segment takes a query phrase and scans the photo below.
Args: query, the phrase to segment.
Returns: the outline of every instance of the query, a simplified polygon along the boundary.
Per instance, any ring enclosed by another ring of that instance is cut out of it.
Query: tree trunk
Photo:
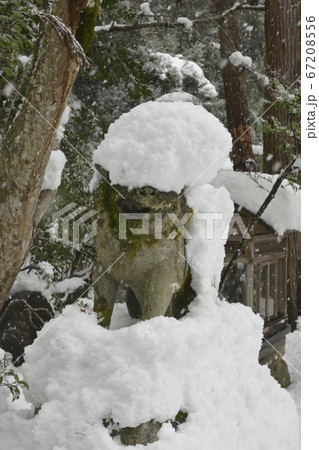
[[[1,261],[0,276],[0,309],[6,299],[13,283],[24,261],[33,239],[36,225],[37,207],[44,175],[49,158],[55,133],[68,99],[69,94],[76,77],[80,63],[78,58],[71,50],[66,41],[62,42],[61,35],[50,25],[46,25],[39,42],[36,62],[32,73],[27,95],[20,111],[4,139],[2,149],[0,163],[0,236],[0,257]],[[59,17],[65,25],[69,27],[74,35],[79,23],[80,12],[87,5],[87,0],[58,0],[54,2],[52,14]]]
[[[266,39],[265,43],[266,47],[265,52],[265,71],[267,76],[271,79],[276,78],[285,86],[289,86],[297,80],[301,74],[301,62],[300,21],[301,17],[300,6],[300,0],[266,0],[265,7],[265,25]],[[288,160],[287,155],[282,152],[278,146],[279,134],[264,134],[264,138],[263,171],[267,173],[279,173],[281,169],[288,164]],[[289,114],[275,103],[264,115],[264,119],[269,121],[272,115],[283,125],[289,125]],[[265,87],[265,110],[275,101],[270,84],[270,89]],[[300,151],[297,144],[296,153]]]
[[[244,171],[251,170],[254,165],[254,158],[252,150],[251,131],[250,126],[248,106],[245,84],[245,68],[235,67],[228,59],[233,52],[240,50],[240,37],[238,21],[235,13],[229,14],[217,21],[218,27],[222,66],[222,75],[225,94],[228,129],[232,136],[233,141],[232,154],[231,154],[235,170]],[[234,0],[216,0],[212,2],[213,13],[218,15],[231,8],[235,2]]]
[[[278,79],[281,84],[289,86],[301,76],[301,46],[300,23],[301,14],[300,7],[300,0],[266,0],[265,9],[266,50],[265,59],[266,74],[270,77]],[[296,320],[301,310],[301,237],[299,232],[289,232],[288,237],[288,310],[289,322],[294,330],[296,326]],[[275,133],[273,134],[264,134],[263,171],[267,173],[279,173],[282,168],[286,166],[289,161],[287,155],[281,151],[278,144],[282,137]],[[284,126],[288,126],[290,118],[287,112],[276,104],[264,115],[264,119],[269,120],[272,115]],[[275,100],[270,89],[265,89],[265,99],[271,102]],[[300,154],[300,143],[291,141],[295,146],[295,154]],[[269,103],[265,103],[265,109],[269,108]]]

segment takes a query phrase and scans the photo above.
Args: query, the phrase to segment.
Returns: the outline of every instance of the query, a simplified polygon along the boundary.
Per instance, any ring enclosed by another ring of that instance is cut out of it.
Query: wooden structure
[[[255,313],[259,313],[264,320],[264,339],[259,355],[259,363],[268,365],[274,378],[284,387],[289,386],[289,372],[283,357],[285,350],[285,335],[290,332],[300,314],[300,261],[299,256],[300,234],[300,192],[293,190],[290,186],[286,185],[281,187],[263,215],[266,222],[260,219],[256,225],[252,236],[245,251],[241,254],[227,280],[221,293],[229,302],[240,302],[252,308]],[[251,221],[273,186],[274,179],[271,175],[236,172],[226,169],[220,171],[214,180],[213,185],[218,188],[223,186],[229,191],[231,198],[235,204],[235,224],[240,226],[231,226],[225,249],[226,253],[225,264],[232,258],[247,226]]]
[[[287,281],[288,239],[287,234],[280,238],[270,227],[260,220],[256,226],[245,252],[241,255],[227,279],[222,294],[229,302],[239,302],[251,307],[255,313],[259,313],[264,320],[264,335],[267,339],[282,331],[286,331],[288,327],[287,298]],[[225,248],[226,252],[225,265],[229,262],[242,238],[242,234],[237,226],[233,226],[230,231],[229,237]],[[242,208],[240,213],[235,213],[234,223],[242,223],[245,228],[251,220],[251,213]]]

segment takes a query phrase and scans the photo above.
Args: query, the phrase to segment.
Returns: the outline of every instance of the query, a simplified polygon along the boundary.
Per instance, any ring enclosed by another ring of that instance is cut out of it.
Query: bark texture
[[[217,20],[222,64],[222,75],[225,94],[228,129],[232,136],[233,143],[232,152],[232,158],[235,170],[243,171],[247,171],[252,169],[254,165],[254,158],[252,148],[251,134],[248,105],[245,83],[245,69],[240,67],[235,67],[228,59],[233,52],[240,50],[240,35],[238,21],[235,12],[222,17]],[[233,8],[234,0],[214,0],[212,4],[213,13],[217,15],[222,15],[223,11]]]
[[[76,54],[69,49],[62,40],[63,34],[58,33],[52,26],[46,25],[38,42],[37,53],[28,91],[20,112],[15,119],[3,142],[0,161],[0,259],[1,263],[0,274],[0,309],[6,299],[12,285],[21,267],[32,242],[39,215],[37,209],[45,170],[49,159],[53,141],[71,89],[76,77],[80,62]],[[86,5],[87,1],[79,0],[58,0],[54,2],[52,14],[59,17],[66,26],[70,27],[74,33],[79,22],[79,16],[82,8]]]
[[[297,80],[301,74],[301,48],[300,21],[301,17],[300,4],[300,0],[266,0],[265,7],[265,28],[266,34],[265,39],[265,71],[267,76],[271,79],[276,78],[285,86],[289,86]],[[288,157],[278,148],[278,142],[281,137],[277,134],[264,134],[264,152],[263,171],[267,173],[279,173],[281,169],[288,164]],[[273,115],[282,125],[288,125],[290,119],[287,112],[275,104],[264,114],[264,119],[269,121]],[[275,100],[271,89],[265,88],[265,111]],[[270,161],[266,158],[271,154],[274,156]],[[301,151],[297,143],[296,154]]]
[[[301,4],[300,0],[266,0],[265,9],[266,48],[265,61],[266,74],[271,78],[276,77],[284,86],[289,86],[301,76],[301,37],[300,32]],[[288,237],[288,310],[289,322],[294,331],[296,325],[296,319],[300,315],[301,305],[301,237],[299,232],[289,232]],[[264,156],[263,171],[267,173],[279,173],[281,169],[289,163],[287,155],[281,151],[278,144],[282,137],[277,134],[264,134]],[[264,114],[264,119],[269,120],[272,115],[283,125],[288,125],[291,120],[287,112],[275,104]],[[270,89],[265,89],[265,99],[271,102],[275,100]],[[300,153],[300,142],[293,141],[296,156]],[[273,155],[272,159],[267,161],[269,155]],[[265,109],[270,106],[266,102]]]

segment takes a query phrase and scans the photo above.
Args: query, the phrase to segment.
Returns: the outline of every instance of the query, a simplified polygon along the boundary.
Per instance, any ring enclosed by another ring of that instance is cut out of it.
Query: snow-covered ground
[[[94,312],[84,312],[77,306],[47,324],[40,333],[40,339],[26,352],[26,363],[20,368],[30,387],[25,397],[41,409],[33,419],[27,411],[9,409],[1,415],[0,428],[2,440],[10,450],[76,449],[91,450],[114,450],[122,447],[102,424],[102,419],[111,417],[122,426],[135,426],[152,418],[162,422],[174,417],[180,409],[188,413],[188,419],[176,430],[167,422],[159,432],[159,441],[144,447],[149,449],[200,450],[265,449],[291,450],[299,448],[299,421],[295,405],[291,397],[270,375],[268,369],[257,364],[261,338],[254,328],[262,332],[262,320],[253,314],[248,307],[219,302],[212,287],[209,296],[197,298],[188,317],[178,321],[172,318],[160,317],[116,330],[108,330],[98,326]]]

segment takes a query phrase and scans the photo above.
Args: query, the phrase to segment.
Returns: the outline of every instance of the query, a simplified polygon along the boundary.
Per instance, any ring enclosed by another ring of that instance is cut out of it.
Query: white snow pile
[[[53,150],[50,155],[50,157],[45,173],[41,190],[54,190],[59,187],[61,183],[62,173],[66,162],[66,158],[64,154],[61,150]]]
[[[30,56],[23,55],[19,55],[17,58],[22,65],[24,69],[25,67],[32,59]]]
[[[139,5],[140,9],[140,13],[141,15],[150,17],[154,16],[154,14],[151,10],[149,2],[143,2]]]
[[[14,89],[13,85],[10,83],[6,83],[2,91],[2,95],[8,98],[10,97]]]
[[[152,62],[145,67],[156,71],[161,79],[165,80],[169,74],[175,78],[179,88],[183,88],[183,81],[185,77],[190,77],[196,80],[200,89],[199,89],[202,94],[209,99],[213,99],[217,96],[217,92],[215,88],[211,83],[204,75],[203,70],[194,62],[183,59],[182,55],[173,56],[167,53],[155,52],[150,54]]]
[[[201,106],[183,102],[147,102],[134,108],[128,113],[124,114],[110,126],[104,140],[94,153],[93,159],[95,164],[99,164],[110,173],[111,183],[125,185],[130,189],[150,185],[164,192],[173,191],[180,193],[184,187],[192,184],[200,177],[196,184],[203,184],[212,180],[223,163],[231,147],[231,136],[218,119],[207,111]]]
[[[44,297],[49,301],[51,297],[52,293],[51,289],[49,286],[51,283],[53,275],[53,267],[50,263],[46,262],[39,263],[40,271],[33,269],[20,271],[10,291],[10,295],[13,295],[19,292],[24,291],[36,291],[41,292]],[[27,268],[30,264],[31,260],[29,255],[24,264],[24,268]]]
[[[180,321],[166,317],[160,317],[111,332],[98,326],[95,315],[83,312],[77,306],[45,325],[36,344],[26,352],[26,362],[21,369],[30,389],[26,394],[26,398],[41,409],[34,418],[27,420],[20,416],[25,412],[8,410],[1,415],[0,428],[2,440],[10,450],[74,449],[81,450],[113,450],[124,448],[117,440],[113,440],[108,429],[103,427],[102,418],[112,418],[122,426],[136,426],[153,418],[162,422],[174,417],[180,409],[187,412],[189,416],[176,432],[169,423],[163,425],[157,442],[140,448],[156,450],[212,450],[242,450],[253,449],[295,450],[299,448],[299,429],[297,412],[291,396],[272,379],[267,368],[258,364],[260,338],[252,326],[262,333],[263,321],[246,307],[218,302],[214,288],[210,288],[210,294],[199,298],[193,305],[189,316]]]
[[[212,184],[216,187],[224,186],[230,193],[233,202],[247,209],[253,213],[256,213],[269,193],[278,176],[279,175],[257,174],[252,174],[227,170],[221,170],[213,181]],[[275,197],[268,206],[261,218],[280,235],[284,235],[285,231],[292,230],[301,231],[301,190],[295,190],[286,180],[284,180]]]
[[[229,60],[231,63],[232,64],[237,67],[242,65],[252,68],[252,61],[251,57],[242,55],[243,54],[239,51],[235,51],[229,56]]]
[[[54,190],[58,188],[61,183],[62,173],[66,162],[66,158],[63,152],[59,149],[52,151],[50,155],[49,161],[46,169],[42,186],[41,190]],[[63,137],[66,125],[69,119],[71,109],[67,104],[62,115],[59,126],[57,130],[56,137],[57,142],[61,141]]]
[[[57,282],[53,282],[54,268],[48,261],[43,261],[37,264],[40,270],[33,268],[27,271],[27,270],[20,271],[14,283],[10,292],[10,295],[14,295],[19,292],[26,291],[35,291],[39,292],[50,302],[52,307],[54,307],[52,300],[52,295],[55,293],[63,294],[61,293],[70,293],[85,285],[85,281],[79,277],[71,277]],[[30,263],[30,259],[29,256],[24,265],[26,268]]]
[[[217,189],[208,183],[202,186],[194,186],[185,193],[187,203],[192,209],[194,213],[188,230],[193,239],[187,240],[186,249],[187,260],[196,276],[193,276],[192,285],[196,292],[205,293],[208,287],[213,286],[218,289],[225,253],[224,246],[227,240],[222,237],[228,235],[229,222],[234,212],[234,205],[227,190],[223,187]]]
[[[252,145],[253,154],[256,155],[263,155],[263,145]]]
[[[95,26],[94,29],[95,32],[106,31],[110,31],[111,27],[115,25],[120,25],[115,21],[113,21],[108,24],[99,26]]]
[[[286,338],[285,354],[284,358],[288,364],[287,365],[289,370],[291,383],[287,389],[292,396],[297,406],[298,412],[301,416],[301,353],[301,317],[299,317],[297,321],[297,328],[294,332],[287,335]],[[291,366],[292,365],[296,370],[294,370]]]
[[[66,106],[62,115],[59,126],[57,132],[57,136],[56,136],[59,141],[61,141],[64,135],[65,127],[65,126],[68,122],[70,117],[71,109],[69,105],[66,105]]]
[[[187,29],[191,30],[193,26],[193,22],[189,19],[186,17],[178,17],[176,21],[176,23],[183,25]]]
[[[84,280],[82,278],[78,277],[71,277],[73,278],[68,278],[56,283],[55,284],[52,289],[54,293],[68,293],[73,292],[86,284]]]

